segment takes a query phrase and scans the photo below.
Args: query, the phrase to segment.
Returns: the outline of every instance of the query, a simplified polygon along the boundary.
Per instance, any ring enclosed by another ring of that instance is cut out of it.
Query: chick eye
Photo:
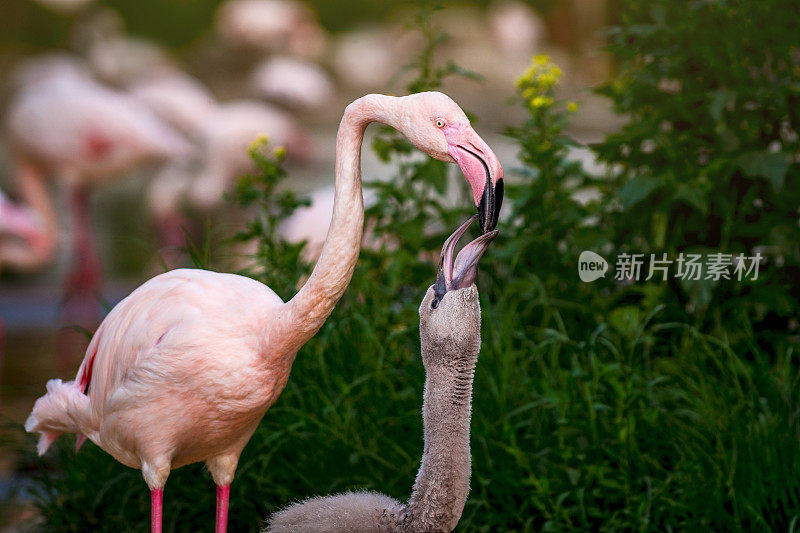
[[[438,308],[440,301],[438,297],[436,297],[431,301],[430,308],[434,310]]]
[[[435,122],[436,127],[439,128],[443,128],[445,125],[446,124],[444,120],[442,119],[437,119]]]

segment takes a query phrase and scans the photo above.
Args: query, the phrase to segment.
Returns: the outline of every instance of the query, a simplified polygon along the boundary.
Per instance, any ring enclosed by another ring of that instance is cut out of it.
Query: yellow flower
[[[534,67],[530,67],[524,71],[520,77],[516,80],[516,84],[517,88],[521,88],[525,85],[531,82],[535,75]]]
[[[287,152],[285,147],[283,146],[278,146],[273,150],[273,154],[276,158],[280,159],[284,159],[286,155]]]
[[[549,56],[542,54],[533,57],[529,66],[516,81],[517,90],[531,110],[548,108],[554,104],[553,88],[557,85],[562,73],[561,69],[550,61]]]
[[[554,75],[549,73],[544,73],[546,74],[541,74],[538,78],[539,83],[544,89],[548,89],[552,87],[556,83],[557,79]]]
[[[568,112],[572,113],[576,112],[579,108],[579,104],[577,102],[571,101],[569,103],[568,101],[566,108]]]
[[[553,102],[553,98],[544,96],[537,96],[532,99],[530,103],[535,108],[540,108],[549,107]]]
[[[261,147],[267,145],[269,141],[268,135],[264,134],[259,134],[253,141],[249,146],[247,150],[251,152],[256,151]]]

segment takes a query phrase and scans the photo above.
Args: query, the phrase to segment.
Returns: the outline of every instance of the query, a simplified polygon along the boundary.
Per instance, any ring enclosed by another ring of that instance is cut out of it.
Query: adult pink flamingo
[[[188,145],[180,135],[162,123],[146,108],[127,95],[109,89],[76,72],[68,73],[58,71],[50,75],[43,74],[20,89],[8,112],[7,127],[17,180],[23,200],[30,205],[39,204],[38,212],[54,225],[57,219],[47,191],[45,176],[50,175],[64,184],[69,195],[75,258],[75,267],[68,279],[66,293],[68,297],[76,296],[80,314],[99,315],[99,307],[91,304],[100,283],[100,261],[93,242],[89,214],[89,191],[91,186],[147,161],[176,156],[187,151]]]
[[[41,433],[38,449],[42,454],[61,433],[79,433],[79,444],[87,437],[122,463],[141,470],[152,493],[152,532],[161,532],[163,489],[171,468],[205,460],[217,487],[216,532],[226,531],[230,484],[241,452],[267,409],[273,404],[286,384],[296,352],[322,326],[350,281],[359,253],[364,217],[360,170],[360,153],[364,130],[369,123],[377,121],[394,126],[422,151],[437,159],[458,163],[472,188],[484,232],[494,229],[502,197],[503,171],[494,153],[472,129],[463,111],[445,94],[430,92],[401,97],[366,95],[347,106],[337,134],[334,213],[322,254],[306,284],[285,304],[272,290],[256,281],[236,275],[181,268],[159,275],[142,285],[110,312],[92,339],[75,381],[49,380],[46,395],[38,399],[26,424],[27,431]]]

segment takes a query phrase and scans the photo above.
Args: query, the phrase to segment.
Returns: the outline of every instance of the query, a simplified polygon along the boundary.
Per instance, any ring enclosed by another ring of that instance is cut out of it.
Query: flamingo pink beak
[[[448,153],[458,164],[471,187],[480,220],[480,225],[483,232],[487,233],[496,227],[503,198],[503,170],[499,161],[491,149],[477,134],[469,124],[452,124],[445,127],[444,131],[448,146]]]
[[[460,226],[445,242],[442,249],[434,290],[435,297],[432,304],[435,308],[447,292],[471,286],[476,280],[478,262],[492,241],[498,234],[498,230],[492,230],[480,236],[464,246],[454,259],[455,247],[460,239],[478,215],[474,215]]]

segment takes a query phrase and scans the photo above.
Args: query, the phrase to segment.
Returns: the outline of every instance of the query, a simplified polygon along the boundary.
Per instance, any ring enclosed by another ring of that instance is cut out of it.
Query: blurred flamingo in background
[[[248,153],[248,147],[261,136],[268,139],[271,147],[285,146],[289,158],[296,161],[307,161],[313,153],[313,147],[309,136],[299,123],[284,111],[260,102],[243,100],[224,103],[217,106],[201,125],[194,137],[195,147],[193,157],[176,160],[160,170],[151,183],[148,193],[148,203],[155,220],[164,254],[162,258],[170,265],[176,260],[170,251],[179,248],[184,244],[186,220],[182,214],[182,207],[188,207],[195,212],[206,213],[218,211],[224,204],[224,193],[229,192],[239,176],[245,173],[255,171],[254,164]]]
[[[217,103],[209,90],[197,80],[189,75],[179,71],[175,70],[151,75],[133,82],[126,87],[127,91],[136,99],[149,108],[161,119],[184,134],[190,140],[197,137],[204,123],[217,111]]]
[[[45,266],[53,260],[56,248],[55,221],[44,212],[42,217],[29,207],[20,206],[14,203],[0,190],[0,267],[7,267],[13,270],[23,272],[29,272],[37,270]],[[29,195],[37,193],[31,191]]]
[[[503,171],[494,153],[471,127],[465,114],[451,99],[440,93],[422,93],[403,97],[368,95],[348,105],[341,121],[336,141],[335,196],[332,220],[320,258],[307,282],[291,300],[285,303],[268,287],[247,277],[201,270],[179,269],[164,273],[143,284],[109,313],[92,340],[75,381],[49,380],[46,395],[38,399],[25,425],[28,431],[41,433],[38,450],[41,454],[64,432],[79,433],[78,446],[87,437],[128,467],[140,468],[151,492],[153,532],[161,532],[163,490],[171,469],[204,460],[217,486],[216,533],[226,531],[230,488],[240,454],[267,409],[275,402],[287,381],[297,351],[320,329],[350,282],[360,250],[364,219],[360,164],[362,138],[368,123],[379,121],[395,127],[422,151],[440,160],[458,163],[471,187],[484,234],[495,228],[502,200]]]
[[[66,52],[49,52],[35,56],[24,61],[15,67],[10,76],[11,86],[16,92],[25,87],[50,80],[73,78],[79,80],[92,79],[92,71],[90,65],[79,57]]]
[[[229,0],[221,5],[216,16],[215,26],[218,32],[225,41],[235,46],[251,48],[262,51],[287,54],[308,60],[318,60],[326,50],[326,36],[308,5],[295,0]]]
[[[310,205],[298,207],[287,219],[283,221],[278,229],[279,233],[283,239],[290,243],[306,242],[303,254],[307,261],[314,261],[318,259],[323,247],[333,213],[335,197],[335,191],[333,186],[326,186],[315,189],[308,196]],[[373,190],[364,190],[364,204],[367,209],[376,203],[376,197]],[[373,242],[371,231],[367,226],[362,244],[366,247],[377,246],[377,242]],[[249,255],[253,256],[254,250],[251,250]]]
[[[368,27],[345,32],[337,37],[332,48],[332,59],[337,79],[353,88],[364,89],[374,89],[387,85],[393,76],[398,73],[398,65],[404,64],[409,54],[393,44],[398,35],[379,27]]]
[[[162,46],[147,38],[128,35],[122,16],[112,8],[102,6],[92,11],[90,15],[77,23],[72,30],[71,40],[73,45],[86,59],[93,73],[104,82],[120,88],[124,88],[138,81],[161,74],[180,71],[178,65]]]
[[[181,69],[160,46],[150,40],[128,36],[121,18],[114,10],[104,9],[76,29],[74,39],[84,51],[94,72],[101,78],[122,88],[136,101],[147,108],[165,123],[184,135],[192,145],[183,156],[167,158],[154,175],[148,187],[148,204],[153,217],[160,243],[160,267],[177,265],[183,256],[180,250],[184,244],[184,229],[192,225],[181,209],[180,202],[201,164],[204,127],[220,109],[211,91],[198,80]]]
[[[491,5],[488,14],[488,24],[491,38],[494,45],[504,56],[514,62],[514,65],[527,63],[530,59],[543,45],[546,40],[546,27],[542,18],[533,7],[527,3],[516,0],[502,0]]]
[[[42,268],[54,259],[56,245],[55,240],[54,224],[45,217],[41,217],[28,207],[23,207],[11,202],[5,194],[0,189],[0,269],[9,268],[14,271],[25,272],[31,272]],[[0,374],[2,373],[5,338],[5,327],[1,316],[0,318]]]
[[[43,74],[19,89],[8,109],[6,125],[16,179],[23,200],[30,205],[38,204],[37,212],[53,223],[57,221],[52,202],[46,192],[46,178],[51,177],[64,187],[68,195],[74,248],[74,268],[67,280],[65,314],[73,319],[93,320],[100,316],[96,294],[101,282],[101,265],[91,231],[89,192],[93,185],[111,179],[148,161],[180,156],[187,152],[188,145],[181,135],[162,123],[145,107],[129,96],[112,90],[76,73],[64,75],[57,71],[49,75]]]
[[[289,158],[302,161],[311,157],[312,147],[310,138],[303,127],[287,113],[277,108],[259,102],[242,100],[224,103],[202,125],[199,143],[202,150],[201,170],[198,177],[192,181],[188,193],[190,205],[202,210],[209,210],[221,205],[222,196],[242,173],[254,171],[254,165],[246,149],[260,136],[265,135],[273,147],[285,146]]]
[[[94,0],[35,0],[40,4],[60,13],[68,14],[77,12],[90,4],[94,2]]]
[[[335,93],[335,89],[332,80],[325,70],[311,62],[286,56],[274,56],[263,61],[256,66],[251,75],[251,86],[256,94],[276,103],[303,110],[316,110],[322,108],[331,102]]]

